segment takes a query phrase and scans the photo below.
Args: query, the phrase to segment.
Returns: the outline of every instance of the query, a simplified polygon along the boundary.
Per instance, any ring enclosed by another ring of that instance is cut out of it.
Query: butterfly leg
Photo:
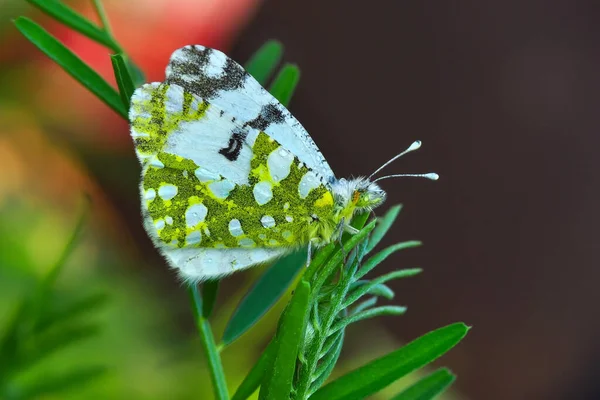
[[[317,239],[311,239],[308,244],[307,255],[306,266],[307,268],[310,266],[312,259],[312,253],[313,241]]]

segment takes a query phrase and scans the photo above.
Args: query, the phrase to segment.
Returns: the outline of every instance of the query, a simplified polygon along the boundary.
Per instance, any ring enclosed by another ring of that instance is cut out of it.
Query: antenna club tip
[[[418,149],[422,146],[422,142],[419,140],[415,140],[417,141],[413,142],[407,150],[406,152],[411,151],[417,150]]]
[[[432,180],[437,181],[439,179],[439,175],[436,173],[429,173],[424,175],[424,177],[425,177]]]

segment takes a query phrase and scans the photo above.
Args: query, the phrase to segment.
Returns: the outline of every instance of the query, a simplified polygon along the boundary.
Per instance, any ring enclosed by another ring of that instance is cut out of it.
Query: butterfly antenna
[[[422,142],[418,140],[414,142],[408,147],[408,148],[399,154],[395,156],[385,163],[374,172],[367,178],[369,180],[375,175],[387,166],[399,158],[410,152],[414,151],[420,148],[422,143],[420,143]]]
[[[436,173],[426,173],[424,174],[397,174],[384,176],[376,179],[372,182],[375,182],[386,179],[390,178],[403,177],[417,177],[429,179],[434,181],[439,179],[439,175]]]

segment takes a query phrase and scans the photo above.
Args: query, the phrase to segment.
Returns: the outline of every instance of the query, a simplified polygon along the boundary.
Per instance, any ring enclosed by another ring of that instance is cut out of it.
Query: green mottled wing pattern
[[[179,269],[185,278],[199,280],[221,275],[278,257],[293,248],[306,244],[312,239],[328,241],[335,227],[322,223],[331,219],[333,211],[333,197],[329,188],[288,149],[259,129],[249,129],[224,110],[175,84],[153,83],[139,88],[133,96],[130,117],[137,154],[143,167],[141,189],[145,227],[157,246],[173,266]],[[233,133],[246,127],[244,139],[233,144],[238,157],[234,160],[223,155],[222,149],[231,147]]]

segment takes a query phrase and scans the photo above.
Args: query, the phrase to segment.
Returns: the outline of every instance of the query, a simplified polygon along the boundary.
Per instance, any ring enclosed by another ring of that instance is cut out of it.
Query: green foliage
[[[441,368],[422,379],[390,400],[427,400],[435,398],[436,396],[440,394],[454,382],[455,377],[447,368]]]
[[[268,269],[256,282],[241,301],[228,323],[222,338],[223,345],[229,345],[249,329],[272,307],[288,288],[300,270],[304,267],[307,256],[306,250],[302,250],[283,257]]]
[[[101,366],[73,366],[72,370],[58,374],[38,376],[33,382],[22,383],[20,377],[27,373],[39,363],[60,350],[96,336],[100,329],[98,324],[87,321],[85,316],[103,306],[107,297],[102,294],[91,294],[78,298],[66,298],[55,293],[54,284],[74,248],[83,228],[87,210],[81,216],[70,238],[56,263],[38,283],[30,295],[22,299],[7,326],[2,329],[3,334],[0,339],[0,397],[7,399],[33,399],[43,395],[58,394],[87,383],[103,375],[107,371]]]
[[[346,328],[351,324],[378,316],[404,314],[407,307],[390,305],[377,306],[378,299],[392,300],[394,293],[385,283],[392,280],[413,276],[422,271],[416,268],[395,271],[370,280],[363,278],[394,252],[421,245],[416,241],[403,242],[389,247],[363,261],[385,236],[400,212],[402,206],[393,206],[383,218],[368,221],[369,213],[356,216],[351,225],[360,231],[355,235],[344,234],[340,242],[333,242],[319,250],[306,269],[306,252],[299,252],[279,260],[259,279],[242,300],[230,319],[218,347],[209,321],[218,293],[218,281],[204,283],[202,289],[195,284],[188,288],[199,334],[210,372],[215,399],[229,400],[228,387],[220,356],[222,349],[248,331],[280,298],[298,274],[302,273],[287,307],[280,317],[276,334],[233,396],[233,400],[246,400],[260,387],[260,399],[326,400],[357,399],[374,394],[399,379],[439,357],[454,346],[466,335],[468,329],[463,323],[456,323],[430,333],[325,385],[337,362],[343,346]],[[112,36],[108,22],[100,1],[93,0],[103,27],[98,27],[57,0],[48,1],[30,0],[32,4],[73,29],[115,51],[112,60],[119,93],[49,33],[29,19],[20,16],[15,22],[17,28],[33,43],[94,94],[125,118],[134,88],[143,82],[143,74],[126,56]],[[34,301],[23,304],[1,344],[0,381],[5,386],[15,367],[20,368],[75,340],[91,337],[97,329],[94,325],[64,323],[102,302],[97,298],[88,298],[72,304],[50,318],[42,317],[41,307],[57,272],[51,272]],[[246,68],[263,86],[268,82],[281,60],[283,48],[279,42],[269,41],[246,63]],[[454,377],[446,370],[440,370],[397,395],[395,399],[432,399],[452,383]],[[297,66],[285,63],[270,86],[271,93],[285,105],[289,103],[301,76]],[[66,387],[74,382],[90,380],[102,371],[91,367],[63,377],[55,377],[27,390],[21,389],[19,398],[25,398],[24,393],[44,393]],[[27,334],[35,335],[59,322],[63,330],[41,342],[34,356],[23,357],[18,351],[24,324],[28,327]],[[25,314],[38,316],[35,321],[21,321]],[[37,312],[24,313],[21,309],[32,308]],[[2,386],[5,391],[15,389]]]
[[[37,47],[60,66],[69,74],[125,119],[127,116],[127,112],[117,91],[113,88],[97,73],[53,36],[40,26],[31,20],[25,17],[20,17],[15,20],[15,25],[20,32]]]
[[[426,334],[410,343],[391,353],[375,360],[335,380],[318,390],[310,399],[315,400],[348,400],[366,397],[373,394],[412,371],[425,365],[439,357],[456,345],[466,334],[469,328],[461,323],[456,323]]]

